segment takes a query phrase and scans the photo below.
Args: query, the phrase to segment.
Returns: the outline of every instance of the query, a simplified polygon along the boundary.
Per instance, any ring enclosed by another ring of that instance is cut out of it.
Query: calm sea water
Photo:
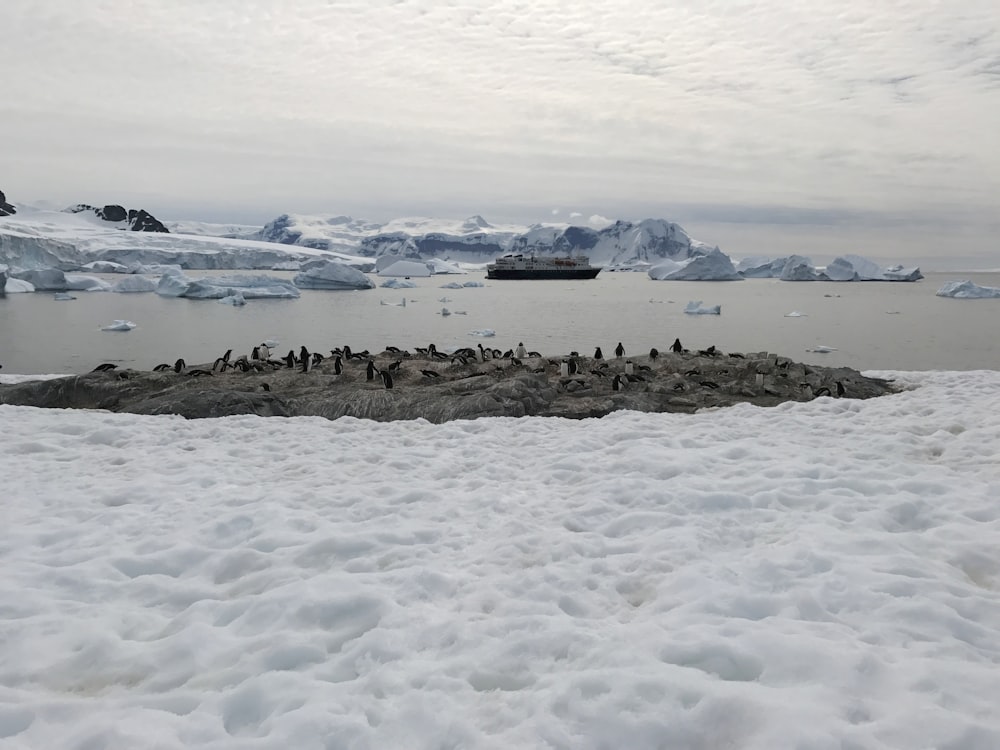
[[[646,354],[652,346],[665,350],[677,336],[689,349],[715,346],[728,351],[771,351],[803,361],[862,369],[932,370],[1000,369],[1000,300],[958,300],[936,297],[935,292],[944,282],[968,278],[984,286],[1000,286],[1000,273],[929,274],[919,283],[837,283],[748,280],[740,282],[661,282],[639,273],[603,273],[593,281],[487,281],[478,273],[415,279],[416,288],[339,292],[304,291],[298,300],[251,300],[240,309],[210,301],[166,298],[154,294],[78,293],[75,301],[54,301],[52,293],[14,294],[0,299],[0,362],[4,373],[83,373],[105,361],[143,370],[182,357],[189,363],[211,362],[229,348],[244,354],[266,339],[278,340],[277,355],[302,346],[322,352],[348,343],[355,350],[381,351],[387,344],[409,349],[434,342],[440,350],[482,344],[505,350],[522,341],[528,349],[554,356],[574,350],[590,355],[598,345],[609,355],[620,340],[629,354]],[[721,315],[686,315],[683,307],[692,299],[722,306]],[[123,318],[138,324],[131,332],[104,332],[100,327]],[[442,283],[482,279],[484,288],[443,289]],[[827,355],[806,351],[821,345],[837,349]],[[495,338],[472,336],[472,331],[495,330]],[[802,317],[785,317],[793,311],[804,313]],[[454,314],[441,316],[443,306]],[[407,307],[395,306],[406,297]]]

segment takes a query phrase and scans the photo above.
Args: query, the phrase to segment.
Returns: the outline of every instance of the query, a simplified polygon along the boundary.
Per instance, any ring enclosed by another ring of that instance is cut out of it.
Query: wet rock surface
[[[725,354],[675,353],[606,360],[583,357],[530,357],[523,359],[477,359],[385,352],[342,360],[342,371],[339,375],[332,355],[303,373],[301,366],[288,367],[284,361],[252,362],[248,370],[213,368],[211,364],[154,372],[116,368],[57,379],[0,386],[0,403],[56,408],[88,408],[140,414],[176,414],[190,419],[232,415],[353,417],[384,421],[422,418],[434,423],[494,416],[555,416],[569,418],[599,417],[620,409],[647,412],[686,412],[745,403],[769,407],[789,401],[808,401],[821,396],[864,399],[897,392],[891,381],[867,377],[850,368],[830,368],[808,365],[768,353]],[[387,388],[379,372],[389,372],[392,388]],[[374,379],[368,380],[368,359],[375,365]]]

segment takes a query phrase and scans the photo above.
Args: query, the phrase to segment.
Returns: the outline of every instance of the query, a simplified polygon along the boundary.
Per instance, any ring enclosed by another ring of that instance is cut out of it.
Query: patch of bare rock
[[[233,415],[349,417],[386,421],[422,418],[434,423],[485,417],[552,416],[577,419],[602,416],[621,409],[645,412],[688,412],[743,403],[768,406],[823,397],[865,399],[896,392],[891,381],[867,377],[853,369],[812,366],[770,353],[673,352],[625,358],[597,359],[578,355],[493,359],[431,352],[411,354],[397,350],[373,354],[332,352],[321,359],[313,354],[307,366],[300,360],[243,360],[238,367],[213,365],[179,366],[151,372],[113,367],[64,378],[0,386],[0,403],[56,408],[82,408],[141,414],[173,414],[192,419]]]

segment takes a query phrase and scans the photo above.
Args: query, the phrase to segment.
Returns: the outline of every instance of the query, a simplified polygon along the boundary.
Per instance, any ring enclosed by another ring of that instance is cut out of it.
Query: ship
[[[595,279],[602,268],[589,265],[589,258],[585,256],[565,257],[537,257],[532,255],[512,254],[497,258],[495,262],[486,266],[488,279]]]

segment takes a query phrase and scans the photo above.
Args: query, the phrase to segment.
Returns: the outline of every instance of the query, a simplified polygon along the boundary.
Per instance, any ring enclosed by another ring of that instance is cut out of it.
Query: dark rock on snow
[[[8,216],[16,213],[16,208],[7,202],[4,193],[0,190],[0,216]]]
[[[96,207],[86,204],[77,204],[64,209],[70,213],[79,213],[91,210],[98,218],[113,223],[124,223],[130,231],[154,232],[169,233],[167,227],[144,209],[125,209],[122,205],[111,204],[100,207]]]
[[[179,371],[153,372],[122,369],[0,387],[0,403],[56,408],[88,408],[140,414],[177,414],[191,419],[232,415],[353,417],[384,421],[423,418],[435,423],[483,417],[557,416],[571,418],[600,417],[620,409],[647,412],[688,412],[743,403],[769,407],[788,401],[808,401],[820,396],[864,399],[896,392],[892,382],[864,376],[851,368],[826,368],[799,363],[771,354],[747,354],[743,356],[661,353],[654,361],[645,356],[631,357],[635,373],[627,373],[623,362],[577,357],[576,374],[565,377],[559,373],[563,358],[530,357],[523,360],[445,361],[418,354],[398,365],[398,353],[387,352],[374,356],[376,369],[392,370],[393,387],[387,390],[381,379],[366,380],[366,361],[345,360],[341,374],[335,374],[334,358],[327,358],[308,371],[263,363],[248,371],[206,372],[212,365],[191,365],[198,378]],[[428,378],[421,372],[433,368],[440,377]],[[593,372],[603,368],[603,378]]]

